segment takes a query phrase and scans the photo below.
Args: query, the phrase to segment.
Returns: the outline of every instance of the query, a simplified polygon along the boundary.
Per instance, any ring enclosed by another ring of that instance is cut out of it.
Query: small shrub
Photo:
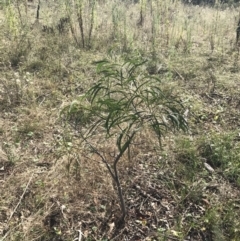
[[[81,137],[90,149],[90,151],[98,155],[106,166],[116,185],[121,206],[122,216],[119,221],[124,221],[126,213],[125,205],[122,192],[117,165],[125,153],[130,150],[130,146],[137,135],[144,129],[151,129],[155,134],[160,144],[164,134],[180,129],[187,130],[187,124],[181,112],[183,108],[182,104],[172,93],[172,91],[162,86],[161,80],[156,77],[147,75],[144,68],[145,61],[137,58],[133,60],[128,60],[121,65],[110,62],[106,60],[96,62],[98,75],[101,77],[84,95],[63,110],[63,114],[71,121],[74,119]],[[97,135],[101,142],[107,141],[116,147],[112,156],[113,161],[108,161],[101,149],[93,140]]]

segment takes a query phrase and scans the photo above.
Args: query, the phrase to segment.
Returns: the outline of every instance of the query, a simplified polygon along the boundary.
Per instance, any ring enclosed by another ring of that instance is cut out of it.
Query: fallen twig
[[[79,234],[78,238],[75,238],[74,241],[77,240],[77,241],[81,241],[83,234],[81,230],[76,230],[80,233]]]
[[[14,209],[14,210],[10,216],[7,222],[8,224],[10,222],[11,218],[12,218],[14,213],[15,213],[23,198],[25,194],[32,179],[34,174],[33,173],[29,180],[24,190],[24,191],[21,196],[19,201]]]

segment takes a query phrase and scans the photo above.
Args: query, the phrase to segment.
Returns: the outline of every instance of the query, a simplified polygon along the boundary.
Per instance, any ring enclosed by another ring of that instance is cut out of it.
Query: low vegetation
[[[0,241],[34,240],[43,241],[78,240],[121,240],[240,241],[240,188],[240,148],[239,45],[235,35],[239,20],[239,9],[236,1],[197,6],[177,1],[160,0],[139,1],[77,0],[73,1],[8,1],[0,3],[0,72],[0,237]]]

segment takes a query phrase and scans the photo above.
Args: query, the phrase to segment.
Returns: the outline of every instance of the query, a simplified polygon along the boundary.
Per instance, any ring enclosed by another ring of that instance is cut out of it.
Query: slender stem
[[[118,194],[120,202],[122,214],[122,218],[121,216],[120,221],[124,221],[126,214],[126,209],[125,202],[124,202],[122,190],[120,181],[118,173],[117,167],[115,164],[114,167],[115,181],[117,188]]]
[[[110,166],[106,160],[96,148],[90,143],[87,140],[84,136],[82,136],[83,138],[93,151],[95,153],[101,158],[103,163],[105,164],[115,183],[116,183],[118,195],[120,203],[122,213],[122,217],[120,218],[120,222],[124,222],[124,221],[126,214],[126,208],[123,196],[122,189],[118,172],[117,165],[119,161],[125,152],[129,147],[134,136],[135,136],[136,132],[133,132],[128,138],[128,139],[123,146],[122,146],[120,151],[116,158],[115,158],[113,166],[113,171],[112,171]]]
[[[40,0],[38,2],[37,13],[36,17],[37,21],[39,21],[39,17],[40,5]]]
[[[113,172],[112,171],[110,166],[104,157],[92,144],[88,142],[86,138],[82,135],[82,137],[85,141],[90,147],[94,153],[95,153],[100,157],[102,161],[106,166],[114,181],[117,181],[114,179],[116,179]]]
[[[88,41],[88,47],[90,47],[92,34],[94,22],[94,14],[95,4],[95,0],[92,0],[91,7],[91,20],[89,32]]]
[[[21,25],[22,26],[23,26],[22,17],[19,4],[19,0],[17,0],[17,8],[18,12]]]
[[[78,8],[77,14],[79,26],[81,34],[82,40],[82,47],[85,48],[84,32],[83,24],[82,9],[82,3],[80,3],[79,10]]]
[[[118,194],[120,202],[122,214],[120,221],[124,222],[124,221],[126,214],[126,208],[123,196],[122,189],[120,181],[118,172],[117,165],[119,161],[127,149],[128,149],[131,142],[135,134],[135,132],[132,133],[132,134],[125,143],[121,149],[120,152],[114,161],[113,169],[114,171],[115,176],[115,180],[117,187]]]

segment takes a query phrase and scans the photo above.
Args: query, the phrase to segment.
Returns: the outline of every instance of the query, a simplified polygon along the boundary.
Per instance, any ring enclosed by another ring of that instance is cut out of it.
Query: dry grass
[[[239,149],[239,110],[240,106],[239,89],[239,48],[235,46],[235,30],[239,14],[239,9],[228,8],[224,10],[197,6],[185,6],[177,0],[172,4],[167,1],[153,1],[153,6],[144,5],[144,21],[141,27],[138,23],[140,14],[141,4],[127,4],[111,1],[105,4],[98,2],[95,11],[95,22],[90,50],[77,46],[70,30],[64,34],[48,34],[41,31],[43,25],[55,26],[64,14],[64,6],[56,3],[50,7],[43,3],[38,28],[33,24],[36,11],[34,3],[29,5],[27,14],[30,19],[24,28],[17,25],[17,33],[12,30],[4,19],[6,12],[0,10],[1,39],[0,54],[0,241],[21,240],[74,240],[78,235],[78,229],[84,234],[82,240],[109,240],[113,234],[120,214],[120,209],[115,187],[107,170],[96,155],[88,151],[74,129],[61,119],[60,111],[90,87],[99,78],[91,62],[106,58],[119,63],[123,58],[140,55],[149,60],[147,70],[161,78],[166,88],[174,87],[174,91],[182,100],[185,106],[190,129],[188,134],[168,134],[163,141],[163,149],[159,148],[151,132],[141,133],[131,147],[130,160],[126,154],[119,166],[121,180],[128,209],[126,227],[120,231],[114,240],[223,240],[236,241],[240,239],[239,208],[240,162]],[[101,135],[92,140],[106,156],[110,159],[115,144]],[[84,14],[86,34],[91,26],[88,17],[91,9],[86,5]],[[71,17],[79,43],[81,38],[74,11]],[[216,170],[211,173],[204,167],[205,161]],[[21,5],[23,21],[26,16],[25,8]]]

